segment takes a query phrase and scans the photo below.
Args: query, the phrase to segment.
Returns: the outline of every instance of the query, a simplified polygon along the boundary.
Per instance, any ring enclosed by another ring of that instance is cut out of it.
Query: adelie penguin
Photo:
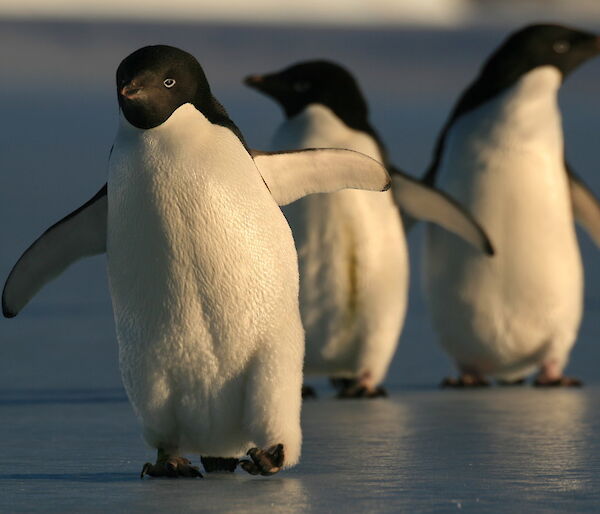
[[[426,291],[435,326],[442,346],[455,362],[461,376],[457,379],[447,379],[444,384],[450,386],[487,385],[486,377],[492,377],[503,383],[522,383],[529,374],[539,369],[535,384],[542,386],[578,386],[580,381],[563,376],[563,371],[576,338],[582,314],[583,288],[582,266],[574,225],[576,219],[600,245],[600,205],[565,161],[560,111],[557,102],[557,94],[566,76],[584,62],[600,52],[600,40],[595,35],[556,25],[533,25],[513,33],[485,62],[479,75],[460,97],[441,133],[426,180],[450,193],[480,221],[494,243],[497,254],[494,259],[486,259],[433,226],[429,226],[426,247]]]
[[[300,306],[307,339],[305,373],[330,376],[340,398],[375,397],[386,394],[381,386],[399,339],[406,311],[409,269],[405,235],[398,207],[412,217],[436,222],[475,245],[475,252],[492,253],[490,242],[477,223],[450,198],[391,166],[380,138],[369,122],[367,104],[354,77],[344,68],[332,62],[319,60],[299,63],[276,73],[250,76],[245,79],[246,84],[271,97],[284,109],[286,119],[275,132],[272,149],[285,150],[313,147],[337,147],[359,151],[385,164],[392,173],[392,191],[378,195],[362,191],[343,191],[328,195],[316,195],[302,200],[284,210],[290,224],[298,250],[300,269]],[[455,240],[457,245],[467,245],[464,241]]]
[[[3,314],[14,317],[40,287],[80,257],[106,251],[123,384],[143,427],[144,439],[159,452],[156,463],[143,466],[142,476],[200,476],[200,471],[182,455],[188,452],[202,455],[206,470],[234,469],[238,463],[250,474],[270,475],[299,461],[301,442],[300,417],[304,336],[298,305],[298,264],[291,232],[279,207],[310,193],[333,191],[346,187],[359,187],[377,191],[389,189],[389,175],[377,161],[353,151],[325,150],[273,154],[249,151],[237,128],[212,93],[201,67],[193,56],[174,47],[147,46],[126,57],[116,71],[120,123],[109,161],[108,184],[91,200],[45,232],[23,255],[9,275],[3,294]]]

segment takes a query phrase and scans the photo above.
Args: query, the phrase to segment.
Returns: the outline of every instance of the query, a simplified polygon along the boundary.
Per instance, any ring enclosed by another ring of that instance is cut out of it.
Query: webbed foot
[[[269,476],[274,474],[281,470],[284,460],[284,448],[282,444],[277,444],[266,450],[263,450],[259,448],[252,448],[247,453],[251,460],[241,460],[240,465],[244,470],[253,475],[258,475]]]
[[[491,384],[481,376],[474,374],[466,373],[462,373],[458,378],[448,377],[443,380],[440,385],[441,388],[476,388],[487,387]]]
[[[144,464],[140,476],[141,479],[146,475],[153,477],[165,477],[176,478],[181,477],[194,478],[198,477],[202,479],[202,475],[197,467],[193,466],[187,458],[179,456],[171,456],[159,448],[156,464],[152,464],[148,462]]]
[[[550,378],[540,375],[535,380],[533,384],[536,387],[583,387],[583,382],[577,378],[562,376],[558,378]]]
[[[342,399],[369,399],[387,397],[388,395],[387,391],[382,386],[369,384],[369,380],[352,378],[331,378],[330,381],[333,387],[339,391],[335,398]]]
[[[220,472],[234,472],[237,467],[239,463],[239,459],[235,458],[209,457],[201,456],[201,461],[204,468],[207,473]]]

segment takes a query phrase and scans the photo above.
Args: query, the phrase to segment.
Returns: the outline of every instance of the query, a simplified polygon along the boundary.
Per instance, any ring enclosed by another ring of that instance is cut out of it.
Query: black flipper
[[[43,286],[58,276],[73,263],[84,257],[100,254],[106,252],[107,216],[107,188],[105,184],[94,197],[45,231],[23,254],[13,268],[6,281],[2,296],[2,309],[5,317],[14,317]]]
[[[574,173],[572,169],[567,162],[566,167],[568,172],[569,182],[573,213],[576,221],[585,229],[596,244],[600,248],[600,202],[593,193]]]
[[[457,235],[475,247],[489,255],[494,255],[494,249],[487,235],[479,223],[454,200],[446,194],[390,165],[389,169],[392,180],[392,190],[396,204],[403,214],[406,231],[410,229],[413,222],[412,218],[434,223]]]

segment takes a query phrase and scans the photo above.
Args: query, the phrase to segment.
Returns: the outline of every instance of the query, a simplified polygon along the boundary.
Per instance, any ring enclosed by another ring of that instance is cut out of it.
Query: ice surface
[[[600,274],[598,251],[585,234],[580,239],[587,277],[584,320],[568,371],[590,384],[582,390],[539,391],[528,387],[467,392],[436,390],[440,377],[452,372],[452,365],[438,348],[418,291],[420,230],[411,235],[413,278],[407,324],[387,381],[392,393],[390,400],[336,402],[320,381],[321,400],[304,404],[304,451],[300,465],[271,478],[254,478],[238,471],[234,476],[212,476],[202,481],[138,480],[141,465],[154,457],[144,442],[120,385],[115,337],[103,258],[97,257],[77,264],[58,280],[46,287],[16,319],[0,321],[0,512],[343,512],[511,512],[596,512],[600,501],[599,406]],[[252,146],[263,149],[281,114],[273,103],[242,86],[239,80],[249,73],[277,69],[299,59],[321,57],[334,58],[354,69],[371,102],[372,118],[387,143],[396,164],[417,175],[424,169],[436,134],[457,95],[502,36],[502,31],[359,31],[159,25],[0,23],[0,62],[4,63],[0,88],[0,278],[4,279],[18,256],[41,231],[92,196],[105,180],[107,156],[117,124],[113,80],[116,64],[133,49],[148,43],[171,43],[192,51],[203,63],[216,95],[224,103]],[[582,66],[566,83],[562,97],[568,158],[585,181],[599,194],[598,153],[600,59]]]

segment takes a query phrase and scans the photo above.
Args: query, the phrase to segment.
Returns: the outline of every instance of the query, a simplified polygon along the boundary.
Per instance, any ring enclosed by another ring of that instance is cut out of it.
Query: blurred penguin
[[[426,179],[452,195],[480,221],[494,243],[497,253],[495,259],[486,259],[433,226],[429,226],[426,247],[426,291],[434,322],[442,346],[455,362],[460,374],[459,379],[446,379],[445,386],[487,386],[486,377],[493,377],[504,383],[522,383],[529,374],[539,369],[535,384],[541,386],[578,386],[581,381],[562,375],[581,321],[583,290],[582,268],[574,224],[575,217],[600,245],[600,209],[598,202],[565,161],[560,111],[557,102],[557,94],[565,77],[582,63],[600,52],[600,40],[595,35],[556,25],[533,25],[513,33],[486,61],[479,75],[461,96],[441,133]]]
[[[476,247],[474,251],[492,253],[491,245],[480,227],[449,197],[390,166],[384,146],[368,119],[368,107],[356,81],[346,69],[332,62],[319,60],[299,63],[273,74],[247,76],[245,83],[272,98],[284,109],[286,119],[274,134],[272,150],[291,150],[305,148],[345,148],[361,152],[385,164],[392,176],[392,191],[378,195],[357,191],[346,191],[308,197],[283,210],[292,228],[299,256],[301,313],[306,332],[305,374],[329,376],[340,398],[373,398],[387,394],[381,386],[398,343],[406,311],[409,270],[405,234],[398,206],[411,217],[433,221],[458,234]],[[314,395],[313,391],[305,386],[305,395]]]

